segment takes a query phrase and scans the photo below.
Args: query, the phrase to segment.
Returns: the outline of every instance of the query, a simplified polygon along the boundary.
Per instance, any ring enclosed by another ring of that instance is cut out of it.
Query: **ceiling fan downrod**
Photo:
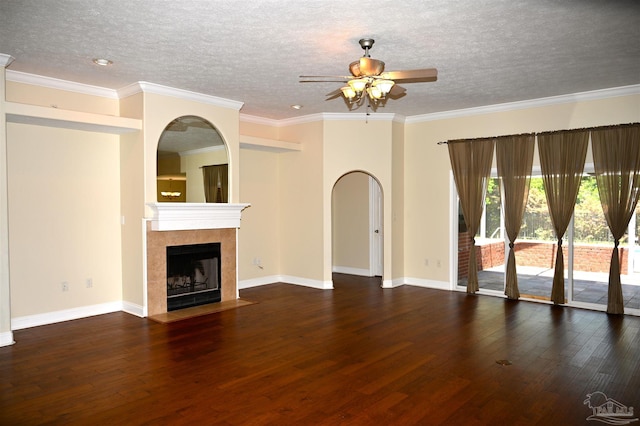
[[[359,42],[360,45],[365,52],[364,57],[370,57],[369,50],[373,45],[375,41],[374,39],[366,38],[364,39],[360,39]]]

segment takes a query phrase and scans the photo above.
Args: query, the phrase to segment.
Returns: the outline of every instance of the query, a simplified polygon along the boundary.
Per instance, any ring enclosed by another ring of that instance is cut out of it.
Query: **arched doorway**
[[[228,155],[226,145],[222,137],[215,127],[209,121],[197,116],[182,116],[171,121],[165,128],[160,137],[157,150],[157,202],[193,202],[197,203],[212,202],[228,202]]]
[[[334,185],[332,193],[332,272],[364,276],[383,276],[383,243],[384,237],[382,211],[383,200],[381,187],[378,181],[368,173],[360,171],[354,171],[341,176]]]

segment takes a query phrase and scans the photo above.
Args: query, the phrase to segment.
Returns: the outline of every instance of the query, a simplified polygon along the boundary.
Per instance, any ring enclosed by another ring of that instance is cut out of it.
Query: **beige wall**
[[[330,248],[325,251],[325,226],[330,237],[330,223],[324,223],[324,205],[330,206],[330,188],[326,191],[329,196],[325,197],[323,174],[323,143],[324,127],[321,121],[282,127],[279,134],[281,140],[290,141],[301,141],[303,151],[280,154],[279,163],[280,195],[279,199],[281,212],[280,217],[281,225],[280,240],[281,238],[280,270],[281,274],[327,283],[331,282]],[[328,271],[324,262],[325,256],[328,256]],[[247,197],[246,202],[252,202]]]
[[[5,99],[6,90],[5,77],[6,73],[5,64],[0,65],[0,346],[13,343],[13,336],[11,326],[11,287],[9,265],[9,225],[7,216],[8,210],[8,194],[7,169],[8,162],[7,155],[7,137],[6,126],[5,103],[1,100]]]
[[[627,96],[606,99],[567,103],[549,106],[483,114],[410,124],[406,124],[405,157],[405,276],[415,278],[448,282],[450,277],[451,250],[450,167],[446,145],[436,145],[440,141],[461,138],[487,137],[520,133],[558,130],[634,122],[640,120],[640,96]],[[425,259],[429,259],[429,264],[425,266]]]
[[[176,175],[181,173],[181,161],[180,157],[177,153],[173,153],[160,156],[157,159],[157,175]]]
[[[144,257],[142,247],[146,227],[143,222],[145,213],[144,198],[144,163],[144,130],[138,132],[128,133],[120,136],[120,156],[119,160],[121,183],[120,187],[122,256],[122,283],[123,301],[139,307],[143,307],[145,299],[144,286]],[[128,117],[143,119],[143,93],[138,93],[122,99],[120,107],[122,113]]]
[[[11,290],[11,317],[18,317],[118,301],[122,300],[121,270],[119,136],[71,130],[9,123],[7,127],[8,143],[8,160]],[[62,281],[69,282],[69,291],[62,292]],[[91,288],[86,288],[86,281],[90,277],[94,283]]]
[[[405,252],[405,246],[404,242],[405,234],[404,222],[405,208],[405,135],[405,127],[404,123],[393,122],[392,125],[392,184],[393,198],[391,202],[391,216],[390,220],[392,225],[392,266],[394,285],[403,283],[402,278],[405,272],[404,260]]]
[[[370,267],[369,254],[369,175],[362,172],[353,172],[345,175],[337,181],[333,189],[332,198],[332,261],[333,269],[340,268],[350,268],[368,271]]]
[[[241,167],[240,173],[241,189],[241,202],[252,204],[242,212],[241,226],[238,232],[239,236],[238,255],[239,280],[248,280],[281,275],[280,257],[282,236],[282,225],[281,216],[283,209],[280,201],[281,193],[281,187],[279,179],[279,168],[280,158],[296,154],[294,153],[279,153],[241,149],[240,153]]]
[[[67,91],[22,83],[8,81],[6,91],[6,101],[56,108],[66,110],[108,115],[119,115],[119,100],[115,97],[111,98],[102,96],[96,96],[75,92]],[[132,118],[132,116],[123,115]]]
[[[363,171],[374,177],[379,183],[382,188],[384,257],[383,262],[383,281],[389,281],[393,278],[392,265],[392,244],[393,240],[392,213],[393,197],[392,166],[393,122],[389,120],[363,120],[345,121],[325,121],[323,166],[324,172],[323,185],[324,203],[323,207],[324,217],[324,225],[323,234],[325,253],[325,262],[324,269],[328,275],[331,270],[331,192],[334,184],[344,174],[355,170]]]
[[[9,216],[12,318],[116,301],[144,306],[144,221],[150,214],[143,203],[155,201],[156,144],[167,123],[181,115],[199,115],[216,126],[227,144],[230,161],[231,201],[252,203],[244,212],[239,235],[239,279],[246,280],[280,276],[326,284],[331,282],[333,248],[331,199],[335,183],[346,173],[359,170],[373,175],[381,185],[384,205],[384,280],[400,283],[406,278],[449,283],[451,258],[450,231],[450,171],[447,149],[435,143],[449,139],[487,136],[624,123],[640,120],[640,95],[426,121],[403,123],[389,119],[317,121],[273,126],[240,119],[237,110],[149,93],[138,93],[118,101],[11,83],[6,95],[9,101],[49,105],[56,103],[57,107],[143,119],[143,130],[122,136],[11,123],[7,125]],[[239,149],[240,131],[245,135],[302,143],[302,151],[279,153]],[[61,292],[61,281],[69,282],[70,292]],[[85,288],[87,278],[93,279],[93,289]],[[262,269],[252,263],[259,258]]]
[[[280,128],[274,125],[255,123],[256,119],[255,117],[246,117],[240,116],[239,131],[241,135],[278,140],[280,136]],[[257,121],[261,121],[258,118]]]

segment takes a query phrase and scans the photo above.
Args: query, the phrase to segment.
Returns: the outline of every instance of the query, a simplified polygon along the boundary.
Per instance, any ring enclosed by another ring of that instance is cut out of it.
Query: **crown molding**
[[[277,127],[279,126],[279,120],[267,118],[251,115],[241,113],[239,116],[239,121],[249,123],[268,126]]]
[[[49,77],[26,73],[18,71],[7,70],[6,75],[6,80],[14,82],[73,92],[77,93],[114,99],[118,99],[118,94],[116,90],[95,86]]]
[[[318,113],[298,117],[294,117],[280,120],[270,119],[244,114],[240,114],[240,121],[256,124],[277,127],[283,127],[321,121],[387,121],[404,123],[406,119],[404,116],[392,113],[372,113],[368,114],[364,113]]]
[[[388,121],[409,124],[501,112],[549,106],[567,103],[596,100],[640,94],[640,84],[556,96],[543,98],[454,110],[431,113],[406,117],[398,114],[386,113],[320,113],[278,120],[244,114],[240,114],[240,121],[275,127],[282,127],[320,121]],[[203,94],[142,81],[137,82],[117,90],[11,70],[6,70],[6,80],[21,83],[114,99],[120,99],[138,93],[153,93],[213,105],[238,111],[243,107],[243,102]],[[5,54],[0,54],[0,65],[8,66],[15,58]]]
[[[10,55],[0,53],[0,66],[4,67],[5,68],[13,62],[15,58]]]
[[[456,110],[432,113],[407,117],[406,122],[408,124],[471,116],[533,108],[550,106],[568,103],[598,100],[616,97],[625,96],[636,95],[640,94],[640,84],[591,91],[529,100],[506,103]]]
[[[393,113],[324,113],[324,120],[329,121],[380,121],[401,122],[401,123],[405,121],[405,117],[401,115]]]
[[[117,90],[95,86],[17,71],[6,70],[6,80],[9,81],[68,91],[89,95],[103,97],[113,99],[120,99],[141,92],[152,93],[184,99],[222,107],[232,109],[239,111],[244,103],[237,101],[193,92],[169,87],[143,81],[137,82]],[[0,64],[2,64],[3,56],[4,55],[0,54]],[[10,59],[4,58],[5,62]]]
[[[226,147],[223,145],[214,145],[216,146],[211,146],[207,147],[184,151],[178,152],[178,154],[180,157],[192,155],[197,155],[205,153],[226,150]]]
[[[244,114],[240,114],[240,121],[250,123],[275,127],[284,127],[286,126],[303,124],[313,122],[323,121],[326,119],[327,113],[318,113],[297,117],[293,117],[279,120]]]
[[[217,106],[232,109],[239,111],[244,104],[243,102],[212,96],[185,90],[168,87],[153,83],[143,81],[139,81],[123,88],[117,91],[119,97],[122,98],[141,92],[146,93],[150,93],[173,97]]]

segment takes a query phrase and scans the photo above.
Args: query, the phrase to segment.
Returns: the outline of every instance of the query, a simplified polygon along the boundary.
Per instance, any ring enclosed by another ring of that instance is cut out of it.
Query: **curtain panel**
[[[495,141],[492,137],[491,139],[457,140],[448,142],[448,148],[454,179],[459,195],[463,216],[470,235],[471,241],[467,287],[467,293],[474,293],[479,290],[478,281],[475,242],[475,236],[479,228],[482,215],[484,208],[486,192],[492,164]]]
[[[564,258],[562,242],[574,211],[585,163],[589,134],[589,130],[576,130],[542,133],[538,135],[538,147],[543,183],[552,224],[557,240],[558,247],[556,257],[551,295],[551,299],[554,304],[565,304],[564,283]]]
[[[505,294],[510,299],[518,299],[520,295],[518,288],[515,254],[515,243],[521,227],[524,213],[528,198],[529,188],[535,144],[535,134],[526,134],[522,135],[501,137],[496,139],[496,152],[497,166],[502,198],[502,205],[505,221],[505,229],[508,240],[508,255],[505,273]]]
[[[609,277],[607,314],[624,314],[624,304],[620,278],[619,243],[624,234],[633,215],[640,196],[640,123],[630,125],[624,125],[607,128],[592,130],[592,149],[596,179],[602,207],[607,223],[614,238],[614,247],[611,260]]]
[[[211,165],[202,167],[204,184],[205,198],[206,203],[228,203],[228,164],[223,164],[221,165]]]

